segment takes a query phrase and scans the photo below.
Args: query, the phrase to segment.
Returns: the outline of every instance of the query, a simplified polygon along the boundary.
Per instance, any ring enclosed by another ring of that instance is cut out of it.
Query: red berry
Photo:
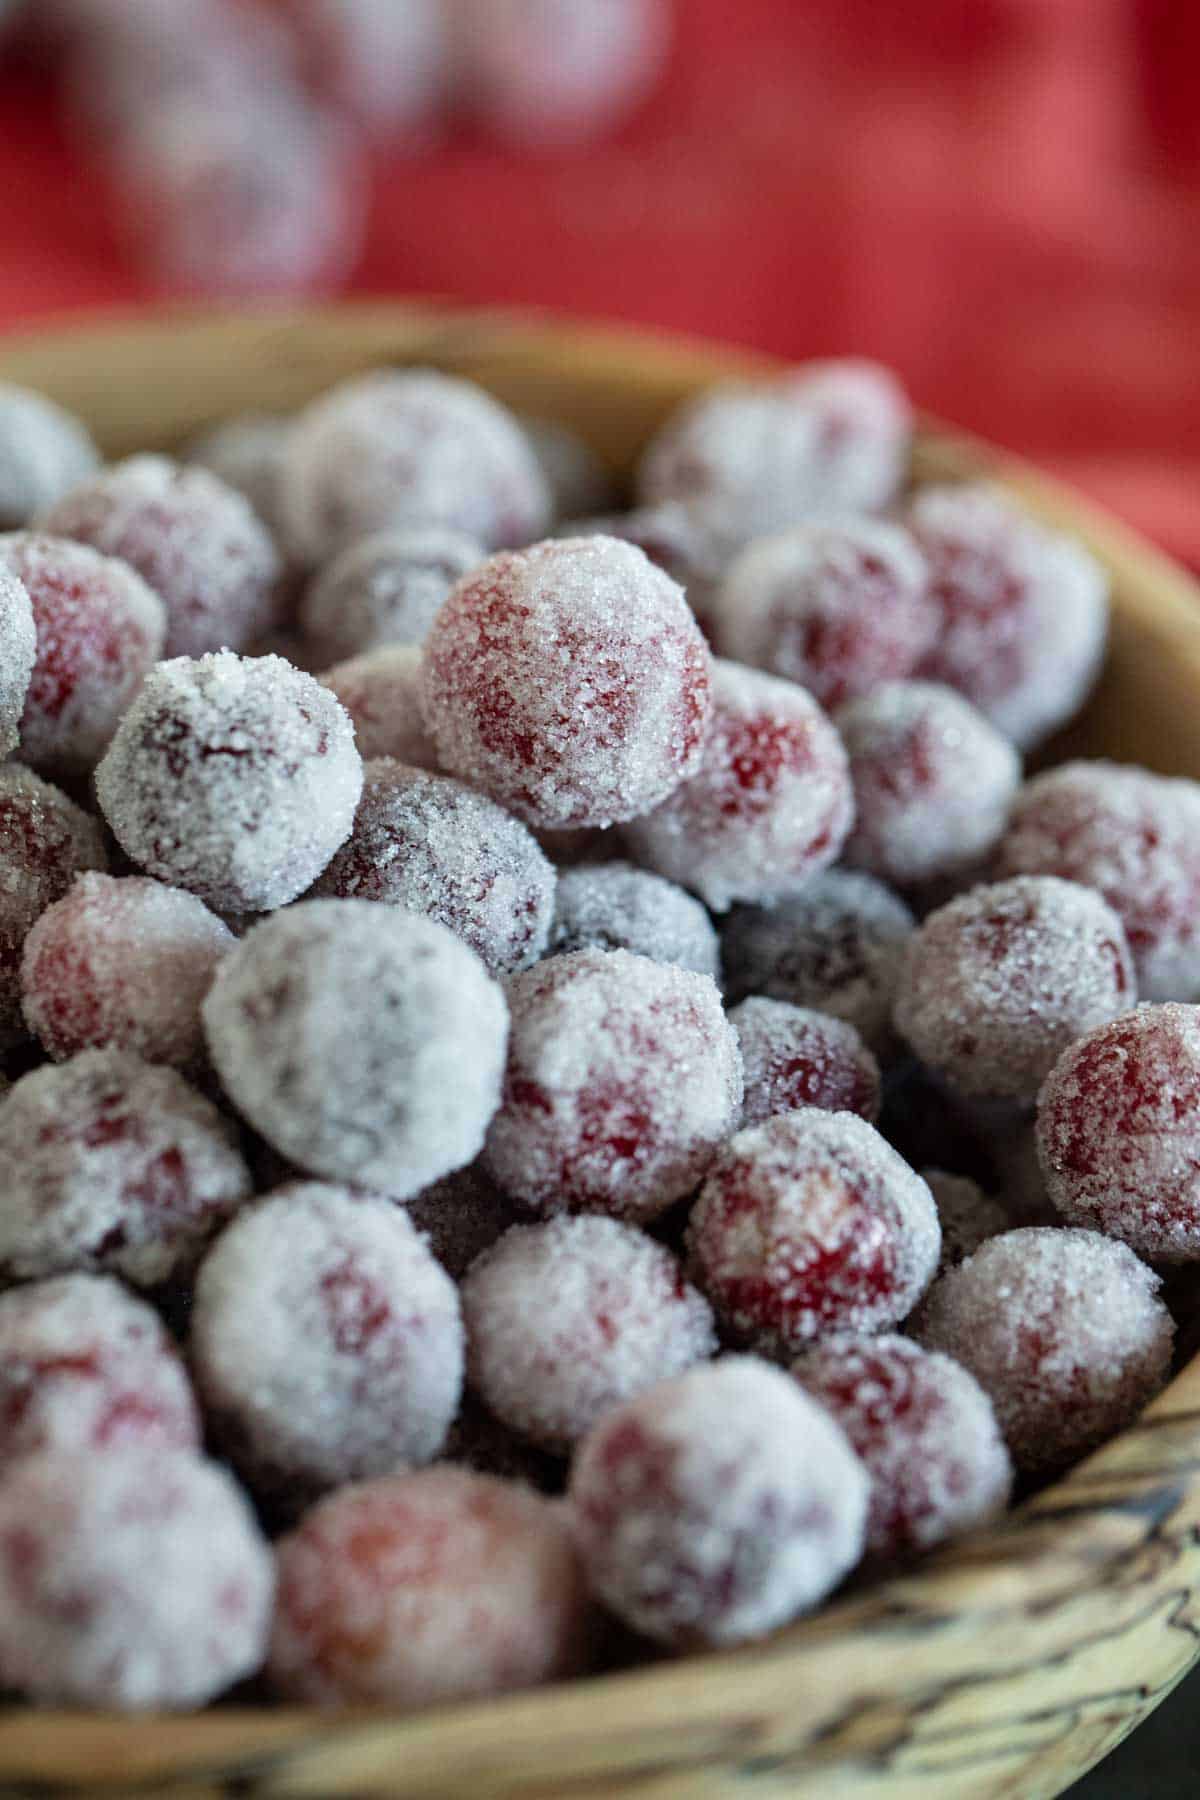
[[[419,699],[421,652],[416,645],[387,646],[338,665],[321,676],[321,683],[332,691],[351,718],[359,751],[365,762],[386,758],[431,771],[438,770],[437,752],[423,720]]]
[[[833,1112],[852,1112],[873,1123],[879,1116],[881,1080],[878,1064],[853,1026],[842,1020],[780,1001],[759,997],[746,1000],[728,1014],[736,1029],[742,1054],[745,1088],[741,1122],[743,1128],[805,1106]]]

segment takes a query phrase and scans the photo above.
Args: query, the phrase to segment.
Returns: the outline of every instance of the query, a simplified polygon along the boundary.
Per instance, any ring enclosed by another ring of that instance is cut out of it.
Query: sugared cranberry
[[[878,1064],[853,1025],[829,1015],[758,996],[744,1001],[728,1015],[737,1032],[744,1070],[743,1128],[805,1106],[834,1112],[853,1112],[873,1123],[879,1116],[881,1081]]]
[[[421,650],[415,645],[390,646],[337,665],[319,677],[345,708],[354,726],[357,745],[364,762],[388,757],[416,768],[438,771],[437,753],[422,716],[420,701]]]
[[[183,455],[187,463],[201,466],[245,497],[260,520],[267,526],[280,549],[287,551],[281,514],[280,487],[291,421],[279,416],[255,413],[235,416],[190,440]]]
[[[565,954],[583,949],[626,950],[719,979],[720,967],[718,937],[704,907],[684,890],[661,877],[623,862],[605,862],[571,869],[560,875],[557,885],[555,915],[548,948],[551,954]]]
[[[559,537],[609,536],[635,545],[683,589],[689,606],[708,639],[712,639],[714,601],[728,558],[726,547],[708,530],[699,514],[680,502],[666,502],[660,505],[641,507],[630,511],[574,519],[560,527]]]
[[[21,720],[25,707],[36,658],[37,636],[30,596],[22,581],[0,561],[0,757],[5,757],[17,748]]]
[[[420,142],[432,128],[435,113],[450,80],[447,8],[438,0],[410,0],[380,6],[377,0],[282,0],[286,16],[297,35],[303,71],[310,84],[337,111],[356,120],[373,136],[401,142]]]
[[[461,532],[439,527],[411,526],[375,534],[357,541],[323,567],[309,585],[300,607],[300,620],[317,666],[334,663],[392,644],[422,644],[446,596],[467,573],[485,560],[486,553],[479,543]]]
[[[83,423],[42,395],[7,383],[0,383],[0,531],[24,528],[98,468],[100,457]]]

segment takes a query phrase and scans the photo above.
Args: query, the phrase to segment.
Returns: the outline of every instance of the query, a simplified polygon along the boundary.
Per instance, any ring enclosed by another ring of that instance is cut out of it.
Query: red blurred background
[[[675,62],[654,101],[608,143],[532,157],[456,133],[427,156],[391,156],[378,171],[368,249],[352,283],[356,292],[444,294],[485,302],[525,302],[705,333],[797,357],[854,350],[892,362],[921,404],[1055,466],[1200,567],[1200,8],[1191,0],[907,0],[898,7],[833,0],[679,0]],[[67,143],[45,75],[13,64],[0,71],[0,325],[62,311],[127,304],[150,297],[113,237],[99,181]]]

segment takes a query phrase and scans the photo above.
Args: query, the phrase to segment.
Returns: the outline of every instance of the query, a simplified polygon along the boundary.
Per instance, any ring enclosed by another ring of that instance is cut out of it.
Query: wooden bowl
[[[546,1800],[774,1795],[901,1800],[1054,1796],[1082,1774],[1157,1704],[1200,1655],[1200,1359],[1185,1369],[1135,1426],[993,1529],[931,1558],[916,1573],[875,1586],[756,1646],[415,1717],[222,1707],[196,1717],[136,1720],[14,1711],[0,1718],[0,1787],[5,1791],[267,1796],[387,1796]],[[627,471],[652,429],[684,398],[714,381],[770,365],[712,347],[497,314],[375,304],[327,311],[141,318],[76,332],[11,338],[0,346],[0,377],[38,387],[85,416],[111,454],[173,444],[232,411],[292,408],[346,375],[383,362],[435,365],[476,379],[513,405],[572,424],[619,470]],[[1111,570],[1116,611],[1107,670],[1092,705],[1062,744],[1200,778],[1200,590],[1162,555],[1064,489],[1006,457],[930,426],[920,433],[916,471],[924,478],[986,474],[1007,486],[1036,513],[1085,539]]]

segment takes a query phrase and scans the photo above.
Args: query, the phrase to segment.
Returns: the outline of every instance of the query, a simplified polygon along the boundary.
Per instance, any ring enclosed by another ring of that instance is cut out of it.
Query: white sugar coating
[[[0,383],[0,530],[21,529],[98,468],[100,456],[83,423],[42,395],[7,383]]]
[[[359,750],[364,762],[386,757],[415,767],[437,771],[437,751],[425,725],[420,702],[421,650],[415,645],[388,646],[337,665],[319,678],[335,695],[351,717]]]
[[[36,631],[36,657],[20,724],[20,758],[49,777],[88,774],[102,755],[147,672],[162,657],[167,621],[162,601],[128,565],[76,543],[32,533],[0,535],[0,565],[21,581],[31,602]]]
[[[554,419],[522,416],[521,421],[550,492],[554,520],[565,520],[583,518],[602,512],[612,504],[615,496],[615,480],[609,468],[580,434]],[[584,535],[572,531],[567,535]]]
[[[782,384],[819,420],[820,488],[825,510],[851,513],[880,511],[895,500],[907,476],[913,421],[911,404],[897,376],[884,365],[862,358],[849,357],[801,364]]]
[[[448,1465],[350,1486],[322,1501],[278,1547],[279,1596],[267,1675],[285,1698],[324,1705],[361,1703],[406,1709],[531,1687],[580,1672],[585,1652],[589,1605],[565,1510],[524,1486]]]
[[[380,371],[343,383],[312,403],[295,423],[284,470],[283,501],[288,537],[309,564],[323,563],[348,544],[375,532],[409,525],[440,526],[465,533],[491,549],[536,539],[550,521],[550,495],[532,449],[514,416],[478,386],[433,371]]]
[[[957,1266],[976,1251],[986,1240],[1007,1231],[1014,1221],[1001,1201],[985,1193],[977,1182],[968,1177],[928,1167],[920,1172],[934,1198],[941,1228],[942,1246],[938,1274]]]
[[[131,859],[156,878],[186,889],[220,911],[265,911],[285,905],[309,888],[350,832],[362,787],[362,765],[349,716],[326,688],[279,657],[244,658],[224,652],[195,660],[180,658],[158,665],[127,712],[96,775],[97,797],[114,834]]]
[[[959,1267],[941,1276],[931,1289],[914,1327],[923,1346],[944,1352],[965,1366],[989,1395],[1013,1459],[1022,1471],[1041,1472],[1066,1466],[1128,1426],[1168,1378],[1175,1326],[1158,1293],[1161,1280],[1124,1245],[1088,1230],[1034,1227],[1012,1231],[988,1240]]]
[[[236,941],[230,929],[195,896],[150,880],[90,872],[79,875],[68,893],[43,913],[26,939],[21,965],[22,1006],[29,1029],[56,1062],[89,1047],[111,1046],[131,1050],[148,1060],[187,1068],[201,1061],[204,1049],[200,1009],[218,965]]]
[[[198,1448],[202,1436],[199,1415],[183,1363],[156,1311],[110,1277],[72,1273],[17,1288],[0,1297],[0,1467],[7,1467],[17,1458],[44,1450],[95,1452],[141,1447]]]
[[[728,548],[707,526],[703,516],[683,503],[670,501],[658,505],[637,508],[626,512],[576,518],[560,527],[557,535],[565,538],[607,536],[634,544],[680,585],[694,614],[710,637],[715,593],[728,562]]]
[[[741,1062],[735,1032],[725,1019],[716,985],[705,976],[627,952],[592,950],[548,959],[515,977],[506,985],[512,1025],[503,1099],[488,1133],[483,1165],[504,1191],[544,1217],[566,1210],[607,1213],[637,1224],[652,1219],[698,1185],[718,1148],[736,1125],[742,1097]]]
[[[655,1384],[715,1355],[717,1345],[710,1305],[685,1278],[673,1254],[637,1229],[603,1217],[560,1217],[540,1225],[514,1227],[470,1269],[462,1290],[470,1382],[497,1418],[550,1451],[565,1451],[586,1434],[603,1414]]]
[[[999,874],[1052,874],[1097,888],[1122,919],[1137,971],[1139,993],[1144,1000],[1200,1000],[1200,783],[1163,777],[1143,769],[1106,762],[1077,761],[1056,767],[1028,781],[1017,796],[1008,830],[999,847],[996,866]]]
[[[499,1099],[508,1028],[504,996],[473,953],[441,925],[396,908],[356,900],[311,900],[253,926],[219,970],[202,1010],[210,1053],[226,1091],[238,1109],[272,1146],[302,1169],[407,1199],[475,1158]]]
[[[1168,1262],[1200,1260],[1200,1006],[1169,1003],[1143,1006],[1071,1043],[1048,1076],[1038,1098],[1037,1143],[1039,1161],[1055,1212],[1070,1224],[1091,1228],[1123,1240],[1142,1256]]]
[[[455,1284],[434,1258],[403,1209],[388,1200],[316,1183],[296,1183],[243,1210],[209,1250],[196,1279],[189,1348],[200,1394],[218,1439],[252,1486],[313,1496],[337,1485],[430,1462],[441,1449],[459,1404],[463,1377],[463,1326]]]
[[[722,660],[713,662],[713,713],[699,770],[653,811],[627,825],[623,837],[637,861],[695,891],[712,910],[725,911],[734,901],[767,903],[797,892],[838,857],[852,824],[854,808],[847,760],[838,735],[815,700],[798,685]]]
[[[972,1375],[954,1359],[893,1334],[870,1337],[846,1333],[828,1337],[793,1364],[792,1373],[810,1395],[833,1415],[868,1471],[871,1487],[865,1549],[873,1559],[888,1560],[923,1550],[986,1524],[1007,1506],[1014,1472],[989,1398]]]
[[[1021,777],[1020,758],[1014,746],[962,697],[943,686],[921,680],[888,683],[840,708],[834,719],[849,756],[857,819],[844,853],[847,863],[904,887],[935,880],[969,868],[995,846],[1005,829]]]
[[[806,686],[824,706],[834,707],[883,683],[909,676],[933,641],[938,616],[927,594],[926,565],[910,534],[897,525],[868,518],[812,522],[752,543],[732,564],[716,594],[712,610],[716,648],[723,655]]]
[[[881,1079],[879,1065],[852,1023],[822,1013],[765,997],[749,997],[727,1015],[737,1031],[744,1071],[744,1096],[740,1128],[755,1125],[773,1116],[808,1105],[831,1111],[852,1111],[874,1124],[880,1111]]]
[[[273,1559],[243,1495],[225,1470],[193,1453],[160,1449],[94,1453],[49,1451],[19,1461],[0,1483],[0,1680],[35,1702],[123,1712],[198,1708],[259,1667],[268,1642],[274,1585]]]
[[[6,1200],[0,1216],[0,1268],[9,1279],[27,1280],[74,1270],[114,1272],[138,1287],[155,1287],[191,1271],[207,1240],[249,1198],[252,1178],[237,1146],[237,1134],[213,1104],[169,1067],[149,1064],[126,1050],[89,1050],[60,1065],[46,1064],[19,1079],[0,1104],[0,1173]]]
[[[440,611],[425,642],[421,704],[445,769],[489,793],[535,827],[603,826],[645,813],[700,767],[710,708],[710,657],[680,587],[634,546],[604,537],[541,542],[522,552],[496,555],[458,585]]]
[[[491,800],[455,780],[384,759],[366,764],[362,797],[351,834],[314,887],[314,895],[386,903],[429,918],[451,930],[478,955],[491,975],[510,974],[537,961],[547,946],[554,909],[556,871],[527,828]]]
[[[291,422],[277,415],[249,413],[232,417],[188,442],[182,460],[206,468],[228,486],[241,493],[284,550],[280,500],[281,475]]]
[[[975,888],[928,916],[907,946],[896,998],[895,1025],[918,1056],[954,1089],[965,1094],[1031,1101],[1062,1052],[1076,1039],[1132,1007],[1136,1001],[1135,973],[1120,919],[1095,890],[1049,876],[1022,876]]]
[[[378,0],[290,0],[287,21],[298,33],[308,76],[332,104],[361,123],[372,134],[388,139],[419,137],[425,130],[449,80],[447,22],[441,0],[403,0],[403,4],[378,5]]]
[[[931,595],[942,616],[936,638],[921,672],[962,692],[995,726],[1022,747],[1034,745],[1076,713],[1093,685],[1104,653],[1108,619],[1108,582],[1103,569],[1081,544],[1038,525],[997,492],[982,485],[926,488],[913,501],[908,520],[930,564]]]
[[[587,1575],[595,1595],[638,1632],[674,1646],[726,1645],[763,1636],[821,1601],[862,1555],[869,1486],[867,1472],[837,1424],[788,1375],[755,1358],[733,1355],[661,1384],[604,1417],[579,1449],[572,1469],[568,1498]]]
[[[760,994],[828,1013],[852,1023],[877,1055],[890,1047],[892,1006],[904,949],[916,925],[912,914],[903,901],[881,882],[860,872],[832,868],[815,878],[800,894],[769,908],[737,908],[730,916],[722,936],[722,959],[730,1001]]]
[[[20,957],[27,934],[44,910],[68,891],[77,874],[87,870],[105,870],[108,860],[100,824],[57,789],[17,763],[0,766],[0,1047],[9,1047],[25,1035],[20,986]]]
[[[941,1236],[936,1209],[927,1186],[868,1122],[854,1114],[809,1108],[777,1116],[733,1136],[715,1163],[689,1218],[689,1270],[725,1324],[744,1342],[773,1355],[795,1354],[834,1329],[874,1333],[904,1321],[920,1299],[937,1269]]]
[[[516,1210],[477,1163],[447,1176],[405,1202],[406,1213],[426,1241],[432,1254],[455,1281],[461,1281],[478,1256],[491,1247],[516,1221]]]
[[[318,663],[331,664],[390,644],[422,644],[441,605],[460,579],[487,558],[482,544],[462,532],[439,526],[410,525],[358,539],[323,566],[310,583],[301,602],[299,618]]]
[[[718,937],[704,906],[681,888],[659,876],[624,862],[606,862],[569,869],[559,875],[549,953],[563,954],[586,948],[629,950],[657,962],[670,963],[720,981],[720,962]]]
[[[197,656],[223,647],[240,648],[274,624],[281,564],[270,534],[243,496],[203,468],[183,466],[161,455],[139,455],[107,467],[78,485],[40,517],[39,528],[47,534],[73,539],[128,563],[161,598],[167,611],[167,656]]]
[[[37,635],[29,593],[15,573],[0,564],[0,758],[8,756],[17,747],[20,725],[36,657]]]

